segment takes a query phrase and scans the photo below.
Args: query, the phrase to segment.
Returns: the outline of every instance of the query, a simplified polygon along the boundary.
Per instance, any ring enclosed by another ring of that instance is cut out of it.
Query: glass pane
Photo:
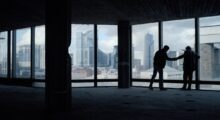
[[[35,74],[34,78],[37,79],[45,79],[45,26],[39,26],[35,28],[35,64],[34,68],[35,69],[34,71],[35,73],[34,76]]]
[[[31,52],[30,47],[31,49],[30,42],[31,37],[30,28],[26,28],[24,29],[20,29],[16,30],[16,64],[15,66],[16,70],[16,74],[15,74],[17,78],[30,78],[30,67],[31,63],[30,65],[31,59]]]
[[[200,90],[220,90],[220,85],[200,85]]]
[[[94,87],[94,82],[87,82],[85,83],[71,83],[71,87]]]
[[[100,79],[117,79],[118,77],[118,65],[117,61],[118,57],[118,40],[117,33],[118,35],[117,26],[115,25],[98,25],[98,41],[97,58],[97,78]]]
[[[187,46],[191,46],[191,47],[194,51],[195,47],[195,28],[194,19],[184,19],[186,20],[168,21],[163,23],[163,45],[168,45],[170,48],[167,54],[170,58],[178,57],[178,56],[183,54],[186,47]],[[166,79],[173,80],[171,79],[179,80],[183,80],[183,59],[180,59],[176,61],[167,61],[166,65],[164,69],[164,79]]]
[[[8,40],[8,36],[7,32],[0,32],[0,77],[7,77],[7,69],[8,71],[7,67],[8,65],[7,58],[8,58],[7,56],[8,52],[7,48],[8,50],[8,42],[7,42]]]
[[[200,79],[203,80],[212,81],[216,81],[220,80],[220,73],[219,75],[220,67],[220,16],[215,16],[217,17],[211,17],[201,18],[200,21]]]
[[[98,82],[98,86],[107,86],[105,87],[110,86],[112,87],[113,86],[118,86],[118,82]]]
[[[148,87],[150,83],[151,82],[139,82],[133,81],[132,84],[132,86],[134,86],[137,87],[135,86],[140,87]],[[156,83],[155,81],[154,86],[154,87],[158,87],[159,86],[157,81]]]
[[[150,79],[152,75],[153,67],[153,60],[154,54],[158,48],[158,23],[152,23],[148,24],[134,25],[132,27],[132,78],[141,79]]]
[[[164,83],[164,87],[167,88],[181,88],[182,86],[182,84],[180,83]],[[134,86],[141,87],[139,86],[143,87],[147,87],[146,86],[148,87],[149,86],[149,82],[133,82],[132,85]],[[159,84],[160,83],[156,82],[152,85],[154,85],[154,87],[158,87],[159,90]],[[192,86],[194,89],[194,84]]]
[[[69,49],[69,52],[72,58],[72,79],[94,79],[94,25],[85,25],[73,24],[72,26],[71,45]]]

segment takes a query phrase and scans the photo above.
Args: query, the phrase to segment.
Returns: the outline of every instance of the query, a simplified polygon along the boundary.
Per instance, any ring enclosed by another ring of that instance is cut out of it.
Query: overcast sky
[[[169,21],[163,22],[163,44],[169,45],[171,51],[180,51],[185,48],[185,46],[189,45],[193,47],[194,47],[195,32],[194,28],[194,19],[187,19],[183,20]],[[136,57],[142,59],[143,57],[143,45],[145,37],[146,34],[149,33],[153,35],[154,45],[155,51],[158,50],[158,23],[149,23],[147,24],[133,25],[132,28],[132,44],[134,48]],[[106,25],[99,25],[98,28],[98,48],[107,53],[109,53],[113,51],[113,46],[118,44],[117,43],[118,39],[117,34],[117,27],[116,25],[112,26]],[[220,39],[220,26],[211,27],[207,27],[207,26],[216,25],[220,25],[220,16],[216,16],[218,17],[213,17],[201,18],[200,21],[200,26],[202,26],[200,30],[200,31],[201,37],[200,35],[201,42],[219,41]],[[26,44],[30,44],[30,29],[19,29],[17,33],[17,41],[18,41],[17,45]],[[76,37],[76,32],[85,32],[91,30],[93,30],[93,25],[72,25],[72,36],[71,34],[72,41],[77,38]],[[39,44],[44,44],[45,36],[45,26],[41,26],[36,28],[36,43]],[[73,47],[73,41],[70,48],[70,52]],[[210,35],[208,34],[212,34],[215,33],[214,35]]]

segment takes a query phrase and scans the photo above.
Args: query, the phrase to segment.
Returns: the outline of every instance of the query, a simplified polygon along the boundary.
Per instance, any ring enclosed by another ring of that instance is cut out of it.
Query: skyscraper
[[[43,45],[35,45],[35,69],[45,69],[45,46]]]
[[[94,35],[93,31],[88,31],[84,33],[80,32],[77,32],[76,35],[76,40],[72,42],[74,42],[73,52],[74,50],[73,55],[74,55],[73,58],[73,65],[76,66],[83,67],[94,66],[94,40],[93,35]]]
[[[118,46],[115,45],[112,53],[111,60],[111,68],[116,69],[117,69],[118,65]]]
[[[154,49],[154,44],[153,35],[149,33],[148,32],[145,36],[144,43],[144,51],[143,66],[144,70],[151,69],[149,68],[153,67],[153,63]]]
[[[31,50],[30,45],[26,44],[19,46],[18,51],[17,49],[16,64],[16,76],[19,77],[30,77],[30,73],[31,59]]]
[[[17,59],[19,66],[19,67],[24,68],[30,68],[31,54],[30,45],[22,45],[20,46],[19,46]]]
[[[107,67],[108,66],[107,61],[108,63],[107,59],[108,61],[107,57],[108,58],[107,54],[102,51],[103,50],[98,49],[97,52],[97,63],[98,67]]]
[[[215,43],[203,43],[205,44],[200,44],[200,57],[201,55],[200,61],[201,65],[200,63],[200,74],[202,79],[206,79],[209,80],[214,78],[215,72],[215,68],[216,68],[220,65],[216,64],[215,64],[216,62],[214,61],[218,59],[215,59],[215,56],[217,56],[217,54],[220,54],[216,52],[218,51],[216,50],[215,49],[214,44]],[[215,53],[214,51],[216,51]]]
[[[0,32],[0,56],[1,54],[0,59],[0,77],[4,77],[2,76],[6,77],[7,73],[7,51],[8,53],[7,48],[7,40],[8,42],[7,37],[7,32]]]

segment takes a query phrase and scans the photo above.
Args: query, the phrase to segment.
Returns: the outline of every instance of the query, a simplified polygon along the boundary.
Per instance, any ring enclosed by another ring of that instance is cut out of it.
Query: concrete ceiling
[[[79,23],[88,24],[92,23],[101,24],[117,24],[117,20],[129,20],[133,24],[152,22],[161,21],[181,19],[188,18],[209,16],[220,15],[220,0],[72,0],[72,23]],[[0,30],[8,29],[12,29],[30,26],[35,25],[40,25],[44,24],[45,18],[45,0],[0,0]]]

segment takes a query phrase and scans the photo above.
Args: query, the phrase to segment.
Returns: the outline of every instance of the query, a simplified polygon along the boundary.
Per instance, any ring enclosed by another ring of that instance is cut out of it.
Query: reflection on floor
[[[219,120],[220,116],[219,112],[220,110],[220,91],[198,91],[194,90],[190,91],[184,91],[177,89],[169,89],[166,91],[161,91],[157,88],[152,91],[144,87],[132,87],[128,89],[119,89],[116,87],[88,88],[72,88],[72,111],[67,113],[62,113],[46,114],[45,110],[44,97],[44,88],[32,88],[28,87],[8,86],[0,85],[0,112],[1,118],[9,120],[17,119],[28,120],[40,120],[44,119],[61,120],[129,120],[197,120]]]

